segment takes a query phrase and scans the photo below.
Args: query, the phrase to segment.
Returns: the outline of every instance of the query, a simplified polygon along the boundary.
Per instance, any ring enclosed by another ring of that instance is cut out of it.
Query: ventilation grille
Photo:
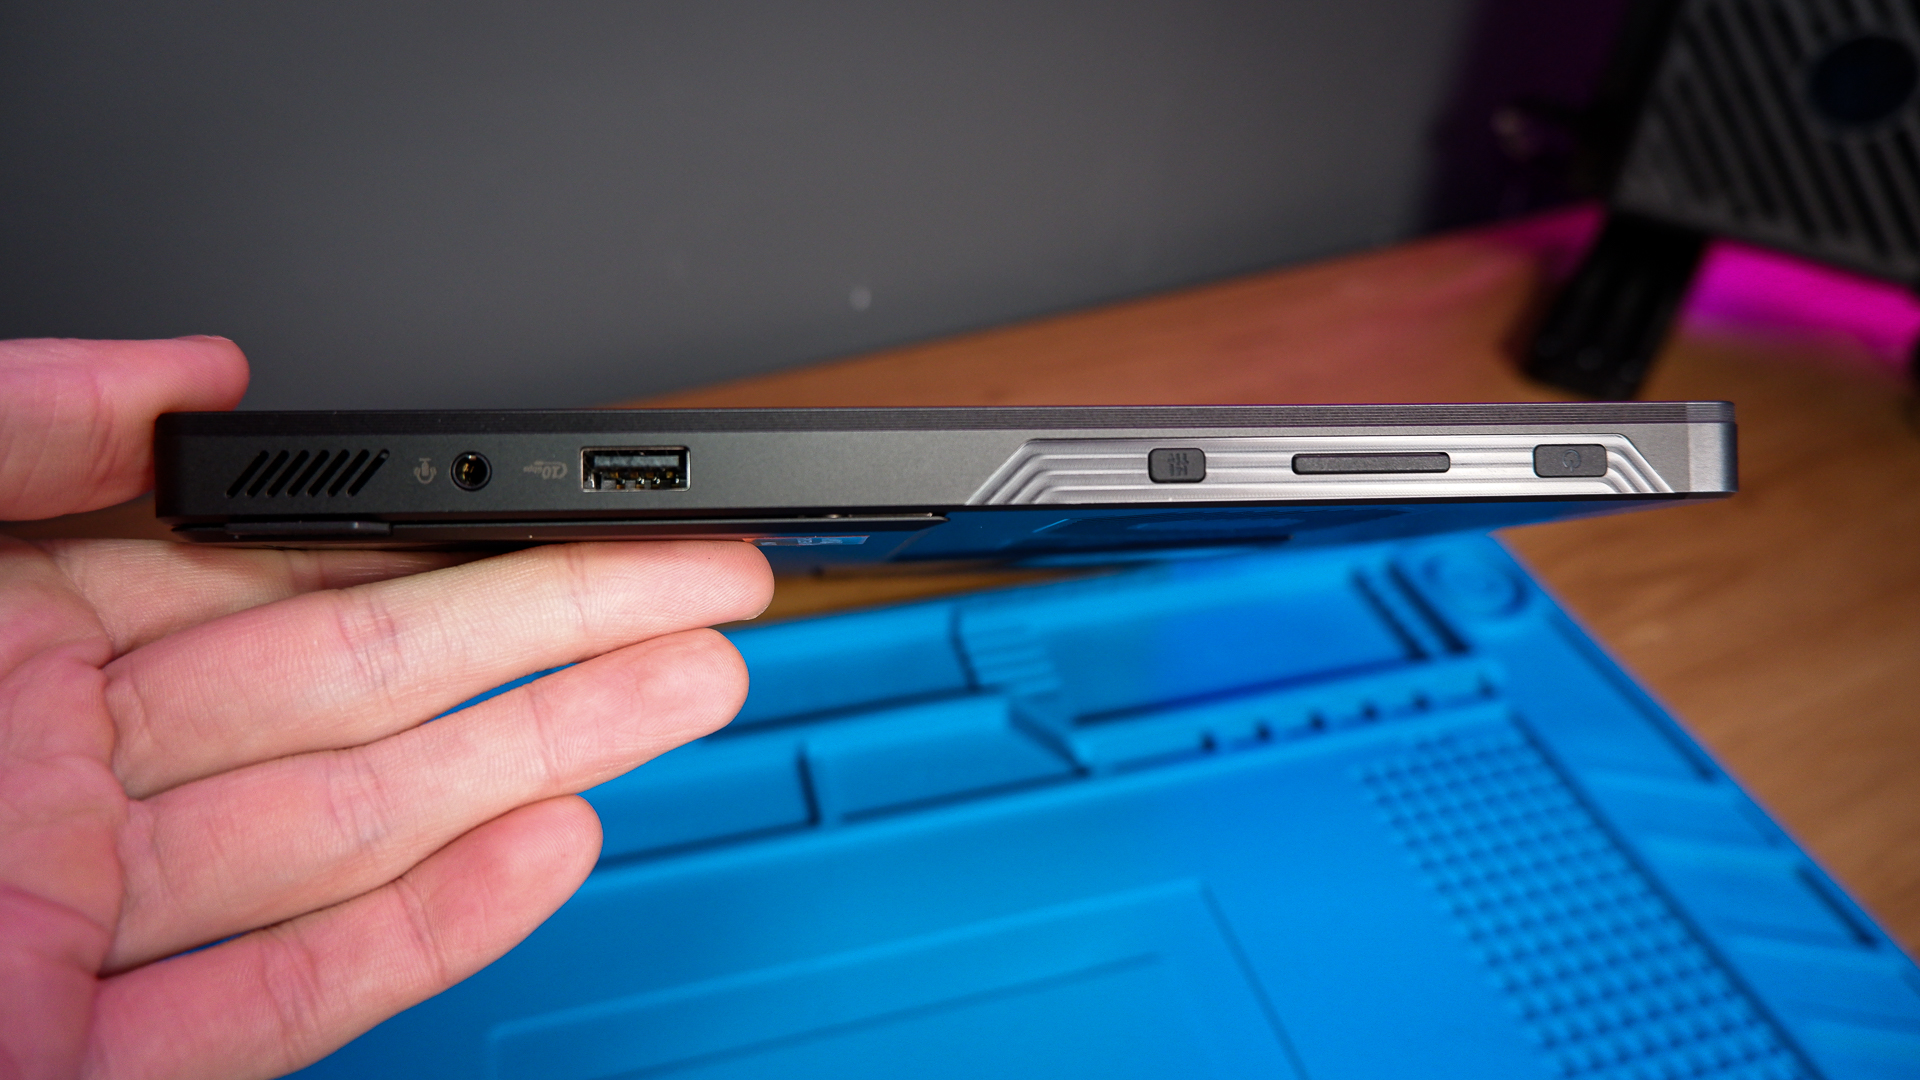
[[[1659,218],[1787,249],[1896,280],[1920,282],[1920,94],[1909,93],[1903,104],[1869,123],[1834,121],[1815,102],[1815,69],[1842,46],[1866,37],[1891,39],[1890,49],[1920,53],[1920,0],[1690,0],[1679,14],[1614,193],[1618,206]]]
[[[348,496],[357,495],[380,469],[389,457],[389,451],[313,450],[283,450],[261,450],[232,482],[226,491],[228,498],[294,498]]]

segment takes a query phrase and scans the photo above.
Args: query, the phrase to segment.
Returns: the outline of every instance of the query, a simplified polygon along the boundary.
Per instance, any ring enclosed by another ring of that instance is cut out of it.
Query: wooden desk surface
[[[1911,952],[1920,952],[1920,435],[1904,383],[1850,342],[1721,331],[1677,334],[1643,395],[1650,399],[1727,399],[1737,403],[1742,493],[1726,501],[1512,530],[1503,537],[1575,614]],[[1513,227],[1463,234],[1030,323],[647,400],[642,404],[688,406],[1183,404],[1552,400],[1560,396],[1519,376],[1511,348],[1542,299],[1544,284],[1572,264],[1592,225],[1587,215],[1565,215]],[[771,614],[780,615],[990,583],[887,577],[873,581],[784,582]]]
[[[1740,421],[1742,493],[1729,501],[1509,531],[1505,539],[1588,626],[1910,951],[1920,953],[1920,446],[1908,393],[1893,375],[1844,340],[1685,331],[1661,359],[1647,398],[1734,400]],[[1550,279],[1573,262],[1592,219],[1563,217],[1444,238],[862,357],[656,398],[636,404],[691,406],[938,405],[1489,401],[1555,399],[1515,373],[1510,348]],[[788,615],[1019,580],[1019,573],[913,576],[783,581],[770,615]],[[136,505],[12,531],[25,535],[154,535],[149,508]]]

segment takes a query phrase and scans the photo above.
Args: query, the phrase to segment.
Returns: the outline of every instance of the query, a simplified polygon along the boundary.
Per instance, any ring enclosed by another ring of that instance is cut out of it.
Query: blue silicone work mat
[[[381,1025],[302,1075],[510,1080],[822,1078],[1407,1078],[1920,1078],[1920,971],[1543,592],[1491,538],[1460,539],[1178,561],[1092,578],[755,627],[732,633],[753,675],[750,700],[730,727],[587,793],[606,824],[603,860],[577,896],[521,946],[467,982]]]

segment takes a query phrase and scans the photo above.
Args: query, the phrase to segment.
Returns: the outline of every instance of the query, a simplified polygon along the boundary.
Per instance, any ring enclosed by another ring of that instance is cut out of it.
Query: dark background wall
[[[1141,0],[932,3],[500,3],[117,3],[0,5],[0,336],[229,334],[255,362],[250,408],[538,406],[603,402],[976,327],[1404,238],[1429,228],[1524,210],[1565,197],[1551,161],[1495,135],[1491,113],[1524,95],[1577,103],[1597,78],[1618,4],[1604,0]]]

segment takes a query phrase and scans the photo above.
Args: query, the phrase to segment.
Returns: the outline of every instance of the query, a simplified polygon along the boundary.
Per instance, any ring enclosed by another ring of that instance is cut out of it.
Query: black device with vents
[[[1910,0],[1659,0],[1637,8],[1616,60],[1616,90],[1595,127],[1600,153],[1612,160],[1607,223],[1575,276],[1557,296],[1527,353],[1528,370],[1539,379],[1603,399],[1634,397],[1692,280],[1708,237],[1718,235],[1772,247],[1913,287],[1920,286],[1920,4]]]

